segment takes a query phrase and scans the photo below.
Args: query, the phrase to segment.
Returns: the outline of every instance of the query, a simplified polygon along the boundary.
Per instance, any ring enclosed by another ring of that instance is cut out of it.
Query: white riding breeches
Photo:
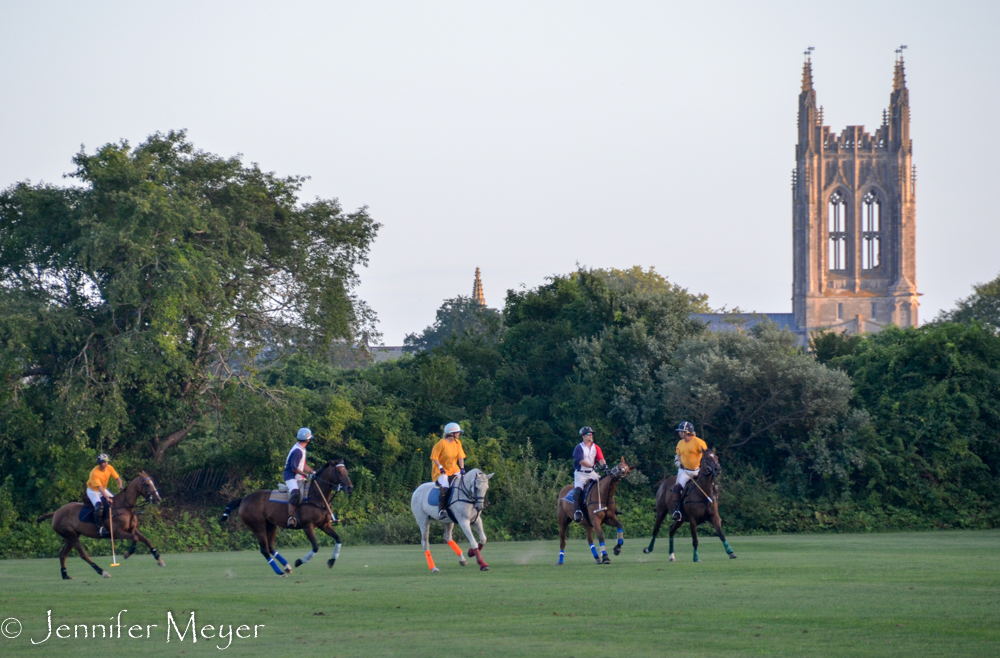
[[[285,483],[289,493],[295,490],[300,490],[299,482],[299,478],[297,477],[285,481]]]
[[[592,469],[588,469],[587,471],[579,470],[574,472],[574,487],[577,488],[585,489],[590,480],[600,480],[599,475]]]
[[[700,468],[691,470],[680,468],[677,474],[676,484],[683,490],[687,483],[697,477],[700,471]]]
[[[101,492],[92,490],[88,487],[86,491],[88,498],[95,507],[98,503],[102,502],[103,498]],[[109,497],[113,498],[113,496],[109,490],[108,495]]]
[[[437,478],[437,483],[440,487],[444,488],[448,488],[450,486],[449,481],[449,476],[443,473]]]

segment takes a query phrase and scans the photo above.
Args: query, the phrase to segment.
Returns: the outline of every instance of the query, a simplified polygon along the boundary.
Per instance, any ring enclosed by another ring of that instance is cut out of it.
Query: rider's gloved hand
[[[460,468],[460,475],[463,476],[467,473],[466,472],[464,468]]]

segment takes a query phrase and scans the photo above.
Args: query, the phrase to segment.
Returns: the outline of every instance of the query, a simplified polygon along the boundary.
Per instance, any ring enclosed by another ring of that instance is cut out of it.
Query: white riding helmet
[[[455,433],[461,434],[463,431],[460,427],[458,423],[450,422],[444,428],[444,435]]]

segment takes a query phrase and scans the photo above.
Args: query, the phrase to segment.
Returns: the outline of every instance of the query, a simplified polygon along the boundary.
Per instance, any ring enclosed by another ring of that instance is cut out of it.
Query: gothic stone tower
[[[822,123],[822,108],[817,109],[810,59],[804,63],[798,120],[798,141],[793,182],[793,241],[794,263],[793,304],[794,322],[807,340],[811,331],[823,328],[850,333],[877,332],[889,322],[904,327],[918,325],[918,294],[916,286],[915,249],[915,173],[912,162],[908,92],[905,82],[904,63],[901,56],[896,61],[889,108],[874,135],[866,133],[863,126],[849,126],[838,136]]]

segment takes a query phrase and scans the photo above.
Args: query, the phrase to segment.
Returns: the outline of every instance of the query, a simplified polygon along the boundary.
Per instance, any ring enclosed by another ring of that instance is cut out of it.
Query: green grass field
[[[0,619],[18,618],[23,630],[16,639],[0,636],[1,656],[100,655],[217,655],[219,639],[179,640],[174,632],[166,643],[168,610],[184,631],[193,610],[198,628],[247,625],[246,639],[233,638],[226,653],[244,656],[616,656],[691,655],[1000,656],[1000,531],[859,535],[761,536],[731,538],[739,559],[729,560],[717,538],[703,537],[699,564],[692,563],[689,537],[677,540],[677,563],[669,563],[666,538],[650,556],[640,552],[647,542],[628,538],[624,552],[608,566],[595,566],[583,542],[568,545],[566,566],[556,567],[557,542],[492,543],[483,551],[493,570],[481,574],[473,561],[463,569],[446,546],[436,545],[433,553],[442,573],[430,575],[419,546],[346,547],[333,570],[325,568],[326,551],[288,578],[276,578],[257,552],[166,555],[167,567],[160,570],[148,554],[135,555],[102,580],[74,554],[68,565],[75,581],[60,581],[57,560],[0,560]],[[122,639],[95,639],[46,637],[46,611],[52,609],[53,625],[106,624],[122,610]],[[282,552],[291,561],[301,556],[302,548]],[[129,639],[128,627],[142,638]],[[16,630],[10,621],[2,630]]]

